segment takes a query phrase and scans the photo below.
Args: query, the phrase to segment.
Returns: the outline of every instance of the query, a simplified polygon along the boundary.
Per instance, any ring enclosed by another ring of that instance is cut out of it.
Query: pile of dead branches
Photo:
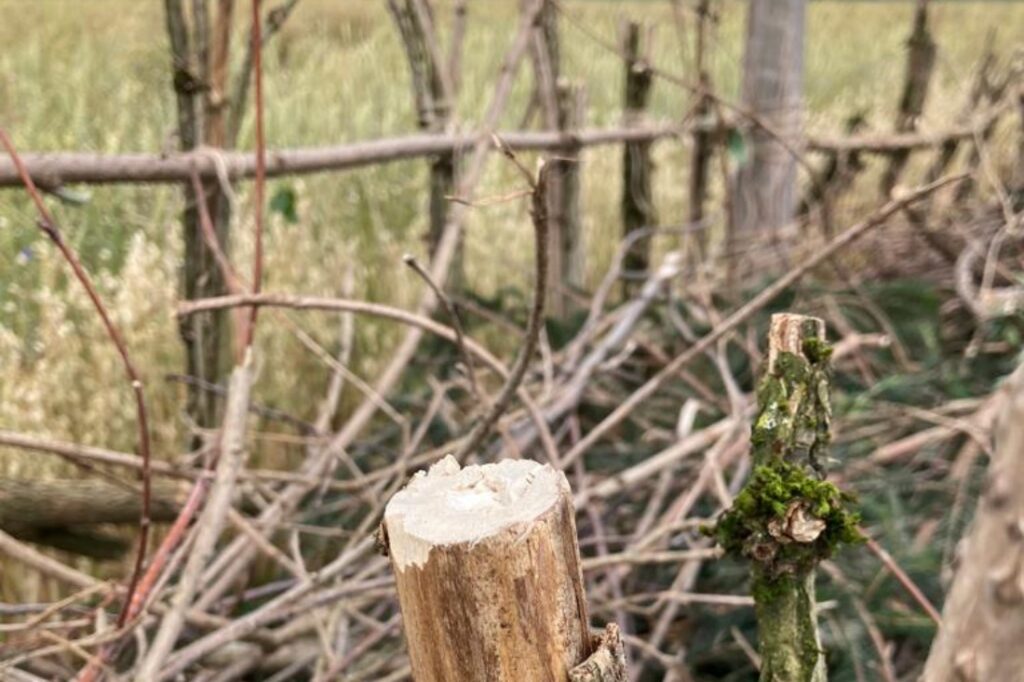
[[[66,597],[52,603],[1,606],[0,672],[8,679],[397,680],[409,677],[391,571],[373,541],[385,503],[414,473],[450,453],[463,463],[529,456],[564,471],[573,485],[588,596],[595,619],[621,625],[634,680],[649,674],[672,680],[749,675],[759,664],[751,644],[752,616],[740,567],[718,561],[720,553],[701,529],[727,508],[746,478],[753,386],[769,314],[782,306],[825,319],[836,348],[835,472],[861,495],[867,548],[828,566],[824,594],[825,646],[859,679],[909,679],[920,670],[938,618],[939,567],[949,567],[977,488],[977,467],[991,447],[991,424],[1006,396],[994,387],[1013,367],[1024,331],[1020,191],[994,177],[985,159],[984,135],[974,134],[977,154],[963,174],[947,175],[947,158],[913,190],[894,188],[899,169],[889,171],[885,196],[895,197],[844,229],[830,222],[803,224],[796,244],[751,242],[743,248],[750,261],[740,281],[724,263],[671,250],[651,272],[626,272],[627,253],[639,239],[692,239],[706,224],[635,231],[622,246],[598,289],[558,324],[547,320],[549,165],[529,172],[500,140],[475,135],[429,268],[407,259],[424,281],[424,301],[416,311],[359,300],[262,292],[261,209],[266,171],[258,49],[253,51],[257,121],[255,255],[251,274],[238,273],[222,251],[204,201],[198,207],[204,239],[231,294],[181,303],[180,318],[234,309],[239,340],[219,428],[201,432],[196,451],[159,459],[149,456],[143,381],[84,269],[67,243],[5,133],[4,143],[40,211],[40,227],[68,259],[121,353],[140,417],[138,455],[0,431],[0,444],[64,458],[94,474],[88,481],[0,482],[0,552],[66,588]],[[526,310],[493,309],[447,293],[446,279],[490,149],[500,147],[521,172],[535,236],[534,285]],[[386,320],[408,331],[372,385],[349,374],[346,342],[337,357],[325,356],[330,388],[313,423],[259,404],[252,398],[260,352],[257,321],[286,326],[302,339],[303,310],[339,313],[348,339],[360,316]],[[927,277],[870,282],[848,274],[869,252],[861,239],[899,226],[939,255]],[[120,547],[101,527],[142,517],[142,532],[129,580],[103,582],[40,546],[97,556],[116,555]],[[255,435],[266,422],[294,428],[306,453],[294,471],[249,466]],[[481,130],[494,130],[536,18],[526,12]],[[517,340],[514,358],[500,357],[477,341],[485,327]],[[857,149],[835,154],[837,167],[814,186],[843,182]],[[359,406],[335,420],[344,390],[359,392]],[[819,215],[822,195],[813,198],[808,216]],[[915,559],[936,546],[940,550],[928,562]]]
[[[148,464],[134,455],[0,432],[0,443],[63,457],[105,474],[96,480],[0,485],[3,552],[70,588],[66,600],[4,610],[3,671],[13,679],[67,679],[84,666],[88,676],[135,674],[137,679],[295,679],[403,679],[408,673],[389,563],[375,553],[373,536],[385,501],[417,471],[450,452],[465,462],[529,456],[564,470],[574,486],[585,575],[594,616],[623,626],[634,671],[661,670],[677,679],[733,661],[733,668],[756,667],[756,657],[736,664],[735,652],[749,652],[749,604],[738,571],[701,572],[719,553],[699,530],[728,505],[747,475],[752,381],[768,314],[783,304],[823,316],[835,342],[836,385],[844,388],[835,425],[839,475],[867,498],[893,469],[952,488],[954,524],[969,512],[971,468],[990,447],[990,426],[1001,399],[991,388],[1014,360],[1011,330],[1021,333],[1019,291],[1002,273],[1020,272],[1020,208],[996,229],[977,229],[980,255],[956,259],[927,295],[941,297],[933,323],[941,331],[940,309],[954,308],[974,314],[934,357],[979,371],[965,397],[951,399],[936,387],[932,405],[881,397],[879,384],[930,376],[906,323],[877,288],[847,286],[830,268],[860,235],[892,225],[935,193],[956,192],[956,178],[917,189],[835,236],[736,308],[707,274],[674,251],[627,296],[620,289],[624,247],[575,328],[559,342],[543,325],[544,249],[537,250],[537,285],[525,329],[496,311],[483,323],[436,287],[445,311],[436,318],[363,301],[252,293],[181,304],[179,316],[219,308],[334,311],[347,317],[379,316],[430,337],[400,365],[401,410],[380,390],[363,384],[364,404],[341,423],[292,424],[307,440],[307,459],[297,472],[246,467],[250,431],[283,417],[252,404],[254,346],[240,359],[228,387],[224,424],[199,453]],[[125,522],[139,512],[140,498],[124,476],[148,467],[153,478],[148,520],[169,523],[129,598],[125,585],[99,581],[25,542],[60,545],[99,522]],[[892,680],[921,663],[920,649],[869,613],[859,578],[832,564],[832,587],[853,596],[852,611],[839,608],[827,617],[861,623],[875,650],[865,656]],[[938,617],[926,594],[937,600],[938,581],[919,586],[880,546],[873,544],[848,570],[896,576],[898,588],[887,595],[889,607],[923,621]],[[509,365],[473,339],[482,324],[497,324],[522,338],[520,353]],[[528,179],[538,240],[543,245],[545,173]],[[348,377],[336,360],[327,403],[336,401]],[[917,529],[914,543],[926,545],[943,527],[938,519]],[[889,538],[879,515],[865,509],[868,535]],[[42,512],[41,496],[60,501]],[[709,613],[720,623],[709,640]],[[982,301],[1007,300],[995,308]]]

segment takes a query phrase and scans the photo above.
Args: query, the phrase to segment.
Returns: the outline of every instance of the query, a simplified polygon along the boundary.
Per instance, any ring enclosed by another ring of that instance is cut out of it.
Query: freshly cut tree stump
[[[395,495],[386,507],[383,530],[395,574],[413,675],[418,682],[568,682],[570,671],[590,657],[594,644],[589,631],[570,487],[563,473],[530,460],[514,460],[463,468],[450,456],[415,476],[407,488]]]

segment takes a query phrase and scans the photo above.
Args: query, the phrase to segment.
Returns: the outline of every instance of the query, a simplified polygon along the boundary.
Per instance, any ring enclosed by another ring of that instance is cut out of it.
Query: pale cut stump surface
[[[417,682],[567,682],[571,671],[592,653],[570,487],[563,473],[530,460],[514,460],[463,468],[450,456],[414,477],[407,488],[395,495],[386,507],[383,528],[395,576],[413,674]]]

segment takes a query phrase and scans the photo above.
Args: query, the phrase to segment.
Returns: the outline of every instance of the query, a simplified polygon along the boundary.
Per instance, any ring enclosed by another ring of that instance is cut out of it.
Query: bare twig
[[[549,166],[542,163],[533,186],[531,216],[534,228],[535,249],[534,293],[525,338],[504,386],[484,417],[479,421],[455,455],[457,460],[464,461],[468,454],[474,452],[484,442],[494,425],[507,409],[521,382],[532,359],[543,323],[543,314],[545,305],[548,263],[548,247],[547,190],[549,178]]]
[[[416,272],[433,291],[444,308],[451,321],[451,325],[456,335],[456,346],[466,368],[469,383],[474,397],[481,401],[488,400],[481,391],[476,378],[473,360],[465,345],[465,335],[464,326],[460,315],[452,300],[431,277],[429,273],[417,260],[412,254],[405,254],[402,261]]]
[[[100,318],[111,341],[119,354],[135,399],[138,430],[138,446],[143,465],[141,474],[142,480],[142,499],[139,538],[139,545],[124,601],[118,619],[118,628],[127,621],[131,600],[136,588],[146,557],[150,524],[151,486],[150,464],[151,449],[146,406],[142,380],[132,361],[126,344],[119,329],[114,324],[90,277],[74,251],[65,241],[56,222],[46,206],[30,175],[25,168],[7,132],[0,128],[0,140],[17,168],[26,189],[35,205],[40,217],[38,225],[41,230],[56,246],[85,290]]]
[[[220,297],[180,303],[177,310],[178,316],[187,316],[206,311],[229,308],[254,306],[281,307],[303,310],[326,310],[367,315],[391,320],[412,326],[453,342],[457,344],[457,334],[454,329],[423,315],[387,305],[357,300],[297,296],[283,294],[263,293]],[[468,337],[464,337],[463,342],[466,349],[480,359],[490,368],[503,377],[508,376],[508,371],[501,362],[483,347]]]
[[[680,369],[714,345],[717,341],[770,302],[809,271],[858,238],[869,230],[882,224],[890,217],[904,207],[946,186],[963,180],[966,176],[957,174],[920,187],[900,198],[889,202],[867,219],[851,227],[827,243],[822,249],[778,279],[743,306],[735,311],[695,344],[671,361],[596,426],[563,457],[564,463],[569,464],[584,453],[611,429],[628,416],[638,404],[652,395],[669,379],[677,374]]]
[[[922,608],[925,612],[937,625],[941,623],[941,615],[920,589],[885,549],[861,529],[862,534],[868,547]]]
[[[221,441],[221,454],[218,460],[216,477],[198,523],[198,533],[175,592],[171,608],[161,621],[156,635],[138,670],[137,679],[156,680],[184,625],[186,612],[191,605],[202,573],[212,556],[229,512],[239,473],[243,465],[245,453],[245,431],[252,380],[252,354],[249,350],[243,364],[233,370]]]
[[[96,579],[38,551],[1,530],[0,531],[0,554],[20,562],[66,585],[79,589],[90,589],[101,583]]]
[[[142,184],[187,182],[194,169],[203,178],[235,180],[250,179],[255,176],[255,156],[252,152],[231,151],[213,155],[207,150],[170,154],[150,153],[101,154],[77,152],[26,153],[22,159],[39,187],[52,191],[66,184]],[[481,138],[481,133],[417,134],[323,147],[267,150],[267,178],[341,171],[415,158],[448,154],[471,147]],[[714,121],[698,121],[686,126],[662,120],[642,127],[588,128],[572,133],[537,131],[501,131],[500,138],[515,151],[552,152],[676,138],[702,131],[727,132],[732,126],[725,120],[720,124]],[[901,150],[939,147],[952,140],[968,140],[1009,109],[1005,102],[975,124],[953,127],[937,133],[871,134],[839,137],[807,135],[806,152],[829,154],[856,151],[866,154],[889,155]],[[0,188],[20,186],[20,176],[14,165],[0,159]]]
[[[246,53],[236,79],[231,104],[230,119],[226,135],[227,147],[234,147],[238,137],[244,115],[246,102],[255,60],[254,44],[250,41],[247,45]],[[299,0],[286,0],[268,12],[266,19],[266,30],[261,32],[260,46],[265,46],[270,39],[281,29],[297,4]]]

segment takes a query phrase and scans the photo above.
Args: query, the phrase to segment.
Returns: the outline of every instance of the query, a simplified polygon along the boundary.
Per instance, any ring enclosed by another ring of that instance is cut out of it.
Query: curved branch
[[[177,309],[177,316],[186,316],[209,311],[254,306],[344,312],[368,315],[399,322],[417,328],[454,343],[458,343],[455,330],[426,316],[391,306],[357,300],[300,296],[285,294],[262,293],[224,296],[181,302]],[[517,387],[517,395],[540,434],[541,443],[549,460],[553,463],[558,462],[558,454],[550,430],[537,405],[525,390]],[[485,348],[468,336],[464,340],[466,350],[481,360],[487,367],[507,381],[513,372]]]
[[[133,363],[120,331],[113,322],[90,277],[74,251],[64,240],[56,222],[46,206],[39,192],[6,131],[0,128],[0,141],[6,149],[17,169],[18,173],[40,216],[38,226],[55,245],[68,263],[90,299],[102,322],[107,334],[120,356],[135,399],[138,425],[139,453],[142,459],[142,498],[140,521],[139,545],[127,591],[117,622],[118,629],[127,621],[131,601],[141,574],[147,551],[150,522],[151,492],[151,475],[150,470],[151,450],[146,406],[142,380]]]

